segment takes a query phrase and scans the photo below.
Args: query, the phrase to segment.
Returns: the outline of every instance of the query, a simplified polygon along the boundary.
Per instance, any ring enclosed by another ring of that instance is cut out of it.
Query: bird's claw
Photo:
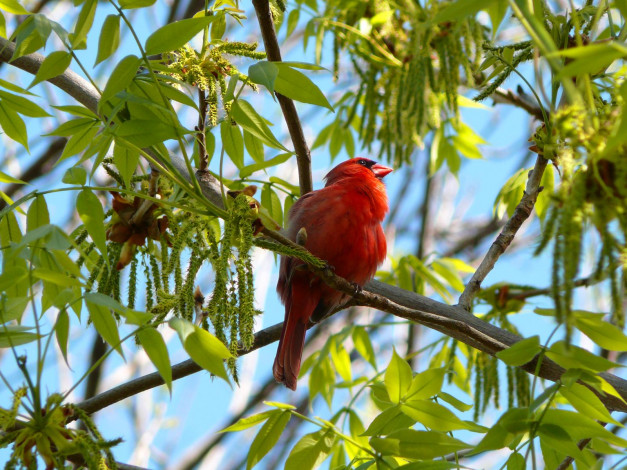
[[[354,282],[351,283],[351,284],[354,290],[352,295],[355,296],[359,294],[363,291],[362,286]]]

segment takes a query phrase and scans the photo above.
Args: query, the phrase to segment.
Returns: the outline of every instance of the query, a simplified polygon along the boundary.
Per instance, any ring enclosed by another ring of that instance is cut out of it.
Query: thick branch
[[[294,102],[290,99],[280,94],[276,93],[277,98],[281,107],[296,154],[299,174],[299,179],[301,196],[311,191],[313,187],[311,169],[311,156],[296,109]],[[274,27],[274,23],[270,9],[268,0],[252,0],[260,26],[268,60],[278,62],[282,61],[281,55]]]
[[[434,329],[486,353],[493,355],[521,340],[519,336],[482,320],[469,313],[460,307],[447,305],[405,290],[377,281],[370,281],[363,290],[355,295],[355,301],[360,305],[369,306]],[[129,397],[164,384],[163,378],[157,373],[152,373],[125,383],[77,405],[88,413],[93,413]],[[249,350],[240,349],[237,354],[244,355],[279,340],[282,324],[277,324],[256,333],[253,347]],[[560,379],[564,369],[545,357],[539,368],[539,377],[555,382]],[[347,293],[353,293],[355,288],[352,284],[328,271],[319,272],[323,280],[333,287]],[[192,374],[202,369],[190,359],[173,366],[173,381]],[[612,385],[623,398],[627,400],[627,381],[608,373],[599,374]],[[627,404],[614,396],[598,396],[609,410],[627,412]],[[533,374],[538,362],[534,359],[521,367],[526,371]]]
[[[493,268],[496,262],[509,246],[524,221],[530,216],[536,201],[538,195],[541,190],[540,185],[544,171],[548,162],[545,158],[539,155],[535,165],[529,176],[524,194],[520,202],[517,206],[512,216],[505,225],[465,288],[459,299],[459,305],[470,312],[473,299],[479,290],[483,281]]]

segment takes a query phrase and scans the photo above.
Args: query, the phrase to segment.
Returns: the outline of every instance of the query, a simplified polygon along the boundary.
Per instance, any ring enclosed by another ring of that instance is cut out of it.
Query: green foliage
[[[327,1],[323,17],[311,19],[308,35],[316,36],[316,52],[319,59],[325,31],[333,31],[334,73],[338,77],[342,50],[351,51],[350,59],[360,84],[357,91],[349,91],[343,97],[337,110],[336,131],[354,129],[358,134],[360,143],[370,151],[375,143],[379,144],[379,157],[383,156],[397,165],[408,162],[415,148],[422,146],[426,134],[439,128],[443,120],[457,121],[458,113],[457,89],[463,80],[471,86],[474,82],[474,72],[481,57],[481,46],[484,40],[483,26],[468,14],[457,21],[439,20],[440,12],[450,10],[446,2],[427,2],[425,6],[414,2],[345,2]],[[343,137],[348,150],[351,137]],[[316,140],[318,145],[324,141]]]
[[[336,157],[344,149],[351,157],[363,148],[400,166],[409,164],[425,142],[430,145],[428,172],[459,174],[464,159],[482,158],[484,140],[463,121],[459,108],[473,103],[459,91],[477,89],[475,100],[504,95],[500,89],[516,74],[532,94],[533,115],[544,117],[531,138],[531,152],[550,160],[535,207],[543,229],[537,251],[553,248],[552,282],[549,289],[502,284],[484,287],[475,299],[483,319],[520,336],[514,320],[533,296],[550,294],[555,308],[535,310],[559,324],[544,345],[533,335],[492,356],[452,339],[426,337],[420,350],[406,357],[402,336],[377,334],[391,323],[353,324],[330,336],[304,361],[300,375],[309,383],[309,404],[320,396],[329,409],[328,417],[310,418],[289,404],[267,403],[269,409],[242,419],[223,431],[243,431],[259,425],[246,457],[247,469],[256,465],[295,430],[295,422],[313,426],[285,449],[286,468],[316,468],[329,460],[329,468],[457,468],[465,465],[460,453],[509,452],[507,468],[525,468],[533,458],[554,469],[569,455],[579,468],[599,467],[598,459],[624,448],[627,442],[597,422],[619,424],[601,400],[619,394],[599,373],[619,366],[627,343],[623,332],[626,276],[627,136],[624,29],[625,1],[589,3],[558,15],[549,2],[410,1],[270,1],[270,9],[277,30],[294,39],[302,32],[304,45],[315,41],[316,62],[321,62],[325,41],[332,41],[333,74],[346,87],[338,101],[315,85],[317,64],[266,61],[257,44],[226,40],[225,33],[245,18],[235,1],[219,0],[190,18],[161,27],[137,45],[141,53],[118,58],[119,42],[130,26],[125,10],[150,6],[153,0],[122,0],[100,31],[96,64],[111,65],[96,111],[74,105],[53,107],[67,118],[48,135],[67,138],[59,160],[76,158],[61,180],[66,186],[42,193],[34,191],[15,202],[1,193],[8,205],[0,214],[2,269],[0,276],[0,348],[7,349],[31,343],[37,346],[36,371],[50,361],[49,346],[55,340],[66,362],[72,359],[70,327],[80,321],[94,328],[111,349],[122,355],[122,342],[135,337],[171,392],[173,371],[162,330],[165,320],[177,332],[184,350],[199,366],[225,381],[237,380],[236,355],[254,346],[253,245],[325,269],[326,263],[302,249],[255,236],[260,231],[284,226],[291,206],[301,193],[297,183],[276,177],[272,170],[295,156],[263,112],[245,94],[262,84],[266,91],[336,112],[335,119],[318,133],[312,145]],[[55,394],[43,399],[41,377],[26,369],[26,357],[14,354],[25,386],[13,386],[13,404],[0,410],[0,446],[14,445],[10,465],[30,466],[37,455],[48,465],[61,467],[69,454],[81,454],[89,468],[116,466],[110,446],[86,414]],[[72,32],[41,14],[31,14],[13,0],[0,0],[0,10],[25,16],[10,35],[16,46],[15,58],[43,48],[54,33],[65,50],[49,51],[30,86],[52,78],[75,65],[90,73],[73,52],[86,47],[99,3],[93,0],[80,3]],[[420,258],[408,251],[393,258],[389,272],[379,272],[379,278],[407,290],[453,302],[474,269],[460,259],[430,253]],[[34,149],[29,120],[52,118],[31,92],[0,79],[0,125],[6,139]],[[207,175],[210,158],[220,154],[220,174],[212,175],[231,189],[222,209],[206,199],[194,178],[190,183],[169,157],[174,142],[188,172]],[[520,163],[495,198],[494,215],[513,217],[524,195],[529,173],[528,163]],[[76,213],[81,224],[70,236],[51,222],[48,193],[68,190],[76,194]],[[577,286],[601,282],[611,302],[608,314],[575,310],[572,299]],[[566,370],[553,385],[542,387],[520,367],[550,359]],[[496,32],[511,12],[528,37],[518,43]],[[577,280],[591,236],[597,243],[595,269],[587,281]],[[589,338],[603,354],[570,344],[578,332]],[[180,120],[179,105],[199,119],[192,131]],[[209,270],[213,290],[205,296],[195,284]],[[222,173],[226,158],[236,166],[238,180],[227,181]],[[486,413],[503,408],[490,429],[479,424]],[[81,417],[86,432],[65,426],[69,414]],[[109,177],[106,188],[94,186],[98,167]],[[525,65],[533,60],[540,72],[532,84]],[[246,76],[237,69],[242,58],[254,60]],[[1,183],[23,184],[16,176],[0,172]],[[260,203],[252,199],[250,182],[261,186]],[[188,43],[197,35],[203,40],[195,50]],[[592,439],[590,446],[576,447],[581,439]],[[5,17],[0,15],[0,33],[6,30]]]

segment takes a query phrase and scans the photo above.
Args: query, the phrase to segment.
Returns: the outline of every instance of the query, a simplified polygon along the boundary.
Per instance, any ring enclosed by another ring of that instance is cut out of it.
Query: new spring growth
[[[261,60],[266,57],[265,52],[256,51],[257,43],[252,43],[221,41],[216,40],[208,46],[204,53],[200,53],[194,50],[189,44],[180,49],[164,55],[164,59],[168,73],[178,80],[193,85],[207,92],[207,101],[209,105],[209,120],[212,127],[218,123],[218,94],[222,99],[223,105],[228,112],[224,97],[227,89],[226,77],[236,77],[257,92],[257,87],[247,76],[239,72],[237,68],[225,55],[244,57]]]

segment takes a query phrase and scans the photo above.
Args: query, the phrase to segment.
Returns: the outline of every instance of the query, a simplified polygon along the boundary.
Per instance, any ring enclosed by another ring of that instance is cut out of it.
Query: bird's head
[[[362,157],[356,157],[341,163],[331,170],[326,176],[327,185],[332,184],[342,179],[353,177],[371,178],[373,177],[380,180],[393,171],[393,169],[380,164],[372,160]]]

